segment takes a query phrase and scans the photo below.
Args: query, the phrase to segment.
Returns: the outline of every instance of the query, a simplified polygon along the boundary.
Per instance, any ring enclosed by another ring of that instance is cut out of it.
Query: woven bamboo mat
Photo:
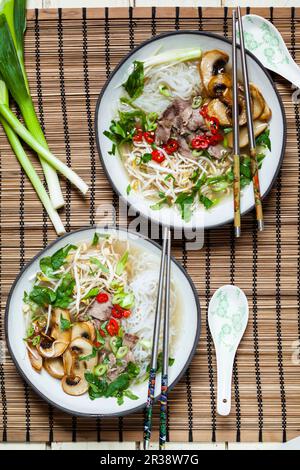
[[[299,170],[300,136],[300,107],[292,103],[290,85],[276,76],[276,83],[284,102],[288,124],[288,144],[281,173],[265,205],[266,230],[258,236],[253,213],[243,218],[243,236],[238,242],[233,239],[231,226],[206,233],[206,242],[203,251],[185,252],[183,243],[174,246],[174,254],[191,275],[200,295],[203,327],[197,352],[189,369],[170,397],[169,422],[169,439],[175,441],[281,441],[300,435],[300,381],[299,366],[292,361],[293,343],[300,338],[299,296],[300,272],[299,258],[300,188]],[[61,158],[66,160],[91,186],[90,198],[84,202],[75,190],[64,187],[67,204],[63,216],[68,230],[76,229],[96,222],[96,208],[102,201],[116,202],[99,162],[94,140],[93,119],[97,96],[107,77],[124,54],[151,35],[175,29],[207,30],[230,36],[230,10],[207,8],[155,9],[137,8],[133,9],[61,10],[29,11],[26,45],[26,60],[32,92],[51,149]],[[0,367],[1,409],[1,438],[5,441],[52,441],[141,440],[143,413],[121,418],[95,420],[71,417],[48,406],[19,377],[11,360],[9,356]],[[1,202],[1,338],[4,342],[3,317],[7,294],[18,271],[39,250],[56,237],[27,179],[22,173],[1,131],[0,142],[1,160]],[[212,341],[206,327],[207,306],[211,295],[220,285],[234,282],[246,291],[251,308],[249,325],[239,351],[234,371],[232,414],[225,419],[216,415],[216,370]],[[281,32],[292,54],[300,63],[300,9],[259,9],[258,13],[272,19]],[[158,416],[157,409],[153,425],[157,430]]]

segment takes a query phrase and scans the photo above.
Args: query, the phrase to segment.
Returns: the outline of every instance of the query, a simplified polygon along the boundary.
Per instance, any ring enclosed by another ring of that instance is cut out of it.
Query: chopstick
[[[148,394],[145,412],[144,429],[144,450],[148,450],[151,437],[152,427],[152,415],[155,391],[157,364],[162,307],[163,303],[164,283],[165,285],[164,321],[163,352],[162,379],[161,387],[163,392],[161,403],[161,407],[162,411],[160,427],[160,445],[164,445],[166,438],[167,401],[168,367],[168,354],[169,332],[169,311],[170,289],[170,261],[171,239],[169,227],[165,227],[163,234],[163,242],[160,268],[158,286],[158,291],[155,316],[153,337],[152,352],[149,375],[148,390]]]
[[[233,103],[232,117],[233,121],[233,171],[234,175],[233,186],[234,210],[234,229],[236,237],[240,237],[241,233],[240,199],[240,157],[239,134],[239,117],[238,94],[237,64],[236,30],[236,13],[233,9],[232,16],[232,69]]]
[[[171,257],[171,240],[170,231],[168,228],[166,235],[167,239],[166,256],[166,264],[165,287],[164,319],[163,342],[163,359],[162,366],[161,387],[160,410],[160,422],[159,445],[160,450],[164,450],[167,436],[167,416],[168,394],[168,376],[169,354],[169,331],[170,309],[170,279]]]
[[[263,213],[262,206],[260,188],[258,169],[257,158],[256,146],[253,125],[253,120],[251,107],[251,103],[249,81],[247,63],[246,57],[244,40],[244,36],[241,13],[240,7],[237,7],[238,15],[238,21],[240,37],[241,59],[245,94],[246,106],[247,124],[250,147],[251,170],[254,194],[256,213],[256,217],[259,231],[263,231],[264,227]]]

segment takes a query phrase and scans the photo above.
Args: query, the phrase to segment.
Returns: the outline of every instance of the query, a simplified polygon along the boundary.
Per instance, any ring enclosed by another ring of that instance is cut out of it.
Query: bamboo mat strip
[[[288,143],[280,176],[265,203],[266,231],[258,235],[253,214],[248,214],[243,221],[243,238],[234,240],[231,226],[213,230],[206,234],[205,247],[200,251],[186,251],[184,242],[174,243],[174,254],[190,274],[199,293],[202,309],[202,333],[196,354],[187,372],[171,395],[168,422],[169,439],[175,441],[282,441],[300,435],[300,377],[297,359],[296,343],[300,338],[300,265],[299,261],[300,247],[299,231],[300,217],[300,107],[292,102],[290,85],[279,77],[273,77],[284,102],[287,117]],[[66,206],[62,216],[68,231],[98,222],[97,210],[101,203],[113,203],[119,224],[124,223],[118,209],[118,200],[109,186],[99,162],[95,145],[93,127],[94,111],[98,94],[106,79],[124,54],[145,39],[165,31],[184,29],[211,31],[231,37],[231,9],[224,8],[141,8],[30,10],[28,14],[28,28],[26,38],[26,64],[36,108],[51,149],[77,171],[91,186],[90,196],[85,200],[67,184],[63,184]],[[17,374],[11,360],[9,356],[0,366],[1,412],[1,437],[3,441],[59,441],[142,440],[143,413],[139,413],[119,419],[88,419],[72,417],[53,408],[36,396]],[[9,289],[20,268],[38,251],[55,238],[55,234],[30,185],[20,169],[1,130],[0,139],[0,298],[1,306],[0,339],[4,341],[4,308]],[[209,300],[216,288],[225,283],[235,283],[245,290],[249,300],[251,319],[240,347],[234,369],[232,412],[227,419],[216,414],[216,368],[213,344],[207,325],[207,309]],[[282,34],[296,61],[300,62],[300,9],[271,9],[250,10],[271,19]],[[157,430],[159,414],[155,409],[154,426]]]

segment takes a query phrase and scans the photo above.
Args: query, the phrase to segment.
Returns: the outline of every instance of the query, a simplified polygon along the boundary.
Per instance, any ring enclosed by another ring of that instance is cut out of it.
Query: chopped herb
[[[51,289],[47,287],[39,286],[38,285],[33,287],[29,295],[30,300],[34,302],[38,305],[44,307],[49,306],[47,305],[53,304],[56,299],[56,293]]]
[[[26,330],[26,338],[24,339],[27,339],[31,337],[34,333],[34,328],[35,327],[31,326]]]
[[[133,66],[135,67],[134,68],[132,72],[129,76],[127,80],[123,85],[128,94],[133,101],[139,97],[143,92],[144,88],[144,66],[143,62],[139,61],[134,61]]]
[[[133,394],[133,392],[128,389],[123,392],[124,396],[132,400],[136,400],[140,398],[139,397]]]
[[[109,273],[109,269],[96,258],[95,257],[91,257],[90,260],[90,262],[98,267],[99,269],[105,273]]]
[[[261,145],[267,148],[268,148],[269,151],[271,151],[271,141],[269,135],[270,135],[270,131],[271,130],[267,129],[257,137],[256,138],[256,144],[257,146]]]
[[[101,290],[97,287],[93,287],[95,288],[91,288],[88,292],[83,298],[84,300],[89,298],[93,298],[93,297],[97,296],[100,291]]]
[[[147,163],[152,160],[152,156],[151,153],[146,153],[142,155],[141,160],[142,163]]]
[[[129,374],[130,378],[134,378],[138,376],[140,372],[140,367],[136,364],[132,362],[129,362],[126,368],[126,372]]]
[[[175,181],[175,177],[170,173],[168,174],[167,175],[164,179],[166,181],[170,180],[171,178],[174,182]]]
[[[63,308],[67,308],[73,299],[73,293],[75,284],[75,280],[70,273],[67,273],[62,279],[62,281],[58,287],[56,291],[56,296],[55,300],[52,304],[56,307]]]
[[[128,195],[129,195],[131,191],[131,189],[132,189],[130,184],[129,183],[126,189],[127,196]]]
[[[232,127],[228,127],[223,129],[224,134],[228,134],[228,133],[232,132]]]
[[[202,194],[199,197],[200,202],[203,204],[206,209],[208,209],[214,205],[214,202],[210,199]]]
[[[65,331],[71,328],[74,325],[70,322],[71,321],[63,317],[63,315],[61,315],[60,318],[60,329],[63,331]]]
[[[55,271],[59,270],[60,268],[66,261],[67,256],[71,250],[75,250],[78,248],[74,245],[69,244],[60,249],[51,256],[45,257],[40,260],[40,268],[43,273],[48,277],[54,277],[56,276],[52,273]]]
[[[116,268],[116,275],[121,276],[123,273],[125,269],[129,254],[129,252],[127,251],[125,251],[121,258],[118,262]]]
[[[84,356],[79,356],[79,361],[87,361],[97,356],[98,350],[101,348],[95,348],[97,347],[93,346],[92,353],[88,355]]]

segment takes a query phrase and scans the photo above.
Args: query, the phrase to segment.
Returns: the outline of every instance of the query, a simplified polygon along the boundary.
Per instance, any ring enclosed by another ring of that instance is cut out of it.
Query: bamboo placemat
[[[292,102],[290,84],[276,76],[276,83],[284,102],[287,118],[288,144],[281,172],[265,206],[266,230],[258,236],[253,213],[243,218],[243,237],[236,242],[229,226],[206,234],[205,247],[200,251],[185,251],[183,242],[174,246],[174,254],[191,275],[199,293],[202,309],[202,333],[196,354],[189,369],[170,397],[168,436],[173,441],[282,441],[300,435],[300,382],[299,365],[292,362],[293,346],[300,337],[299,295],[300,279],[299,249],[300,199],[299,161],[300,147],[300,107]],[[84,202],[76,192],[67,185],[64,189],[67,205],[63,216],[68,230],[96,223],[96,211],[99,204],[116,200],[100,165],[94,140],[93,119],[97,96],[107,77],[126,52],[150,36],[175,29],[206,30],[230,36],[230,10],[207,8],[137,8],[131,9],[53,10],[29,11],[26,39],[26,63],[35,103],[51,149],[61,158],[66,160],[91,186],[90,197]],[[43,401],[20,379],[9,356],[0,366],[1,410],[1,436],[4,441],[59,441],[140,440],[142,436],[143,413],[117,419],[85,419],[72,417],[56,410]],[[39,250],[56,237],[30,185],[20,169],[1,130],[0,143],[1,270],[0,274],[1,298],[1,338],[4,342],[4,311],[8,291],[19,270]],[[207,304],[214,290],[225,283],[235,283],[245,290],[251,306],[249,325],[239,350],[234,372],[232,414],[225,419],[216,415],[216,370],[212,341],[206,326]],[[258,9],[257,13],[271,19],[281,32],[293,56],[300,61],[300,9]],[[158,416],[156,408],[154,424],[157,430]]]

